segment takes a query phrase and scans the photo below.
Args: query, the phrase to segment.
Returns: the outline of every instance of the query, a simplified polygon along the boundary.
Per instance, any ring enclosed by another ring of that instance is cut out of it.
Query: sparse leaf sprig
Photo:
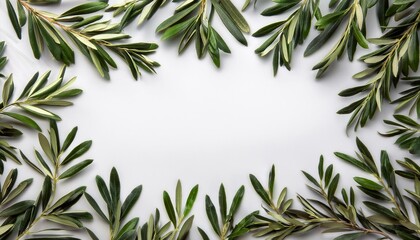
[[[15,239],[23,239],[45,237],[42,239],[59,239],[69,236],[69,232],[63,229],[75,230],[83,228],[83,221],[92,219],[91,214],[85,211],[74,211],[69,209],[76,204],[83,195],[85,188],[84,186],[79,187],[56,199],[56,194],[60,181],[73,178],[91,164],[93,160],[89,159],[81,161],[75,164],[71,164],[88,151],[91,145],[91,141],[86,141],[75,147],[64,157],[72,143],[77,133],[77,128],[75,128],[68,134],[63,143],[60,142],[60,138],[57,126],[55,121],[51,120],[48,139],[42,132],[38,135],[43,154],[35,149],[36,163],[30,160],[21,151],[21,156],[28,165],[44,177],[42,188],[36,200],[31,200],[20,202],[5,209],[1,217],[7,219],[3,222],[3,226],[9,224],[14,224],[8,231],[3,234],[5,238],[15,236]],[[41,220],[60,225],[62,228],[52,228],[46,224],[38,224]]]
[[[102,177],[98,176],[96,178],[96,183],[102,198],[106,204],[106,211],[102,210],[94,197],[87,193],[85,193],[86,199],[102,220],[108,223],[110,235],[109,239],[113,240],[122,239],[134,239],[137,235],[137,227],[140,219],[136,217],[126,221],[127,216],[140,197],[142,190],[142,186],[140,185],[134,188],[123,202],[121,198],[121,188],[119,175],[116,169],[112,168],[110,175],[109,188],[106,184]],[[88,233],[93,240],[99,239],[93,231],[87,228]]]
[[[256,53],[263,57],[272,52],[273,58],[272,64],[273,66],[274,75],[277,74],[279,65],[285,67],[290,70],[290,66],[292,59],[293,50],[306,39],[312,27],[312,19],[315,17],[320,18],[319,4],[319,0],[295,0],[291,1],[274,1],[275,5],[263,11],[261,15],[270,16],[281,14],[293,8],[295,8],[287,19],[275,22],[265,26],[260,29],[253,34],[254,37],[263,37],[269,35],[271,36],[255,50]]]
[[[322,30],[316,38],[311,41],[305,51],[304,55],[309,56],[321,48],[333,35],[337,33],[338,28],[344,23],[344,32],[340,35],[339,39],[323,59],[313,67],[313,70],[318,70],[317,77],[319,77],[338,59],[346,52],[350,61],[352,61],[358,45],[364,48],[368,48],[368,43],[366,39],[366,26],[365,21],[368,10],[378,1],[362,0],[343,0],[339,1],[333,0],[329,2],[331,7],[337,5],[334,10],[334,11],[321,17],[315,24],[318,29]]]
[[[13,6],[10,0],[6,0],[9,16],[12,24],[19,38],[21,38],[22,27],[27,24],[29,40],[35,58],[40,59],[44,46],[46,46],[53,57],[58,61],[68,65],[74,63],[74,51],[62,33],[65,32],[78,48],[92,63],[102,77],[109,78],[109,68],[117,68],[117,64],[107,50],[111,51],[122,58],[129,67],[134,78],[137,79],[140,74],[140,69],[153,73],[159,64],[146,56],[157,50],[157,44],[140,42],[130,43],[121,42],[120,40],[132,37],[121,32],[120,24],[112,22],[108,20],[102,21],[103,15],[97,13],[107,7],[107,3],[99,1],[84,3],[74,7],[60,14],[57,14],[38,10],[31,6],[31,2],[23,0],[16,0],[17,11]]]
[[[251,231],[254,232],[254,236],[259,238],[264,237],[268,239],[278,238],[283,239],[289,236],[307,232],[316,227],[317,223],[311,224],[307,223],[304,219],[310,216],[303,211],[294,210],[291,208],[294,200],[287,197],[287,188],[283,188],[278,196],[275,195],[275,173],[276,173],[274,165],[273,165],[270,172],[268,180],[268,187],[265,189],[261,183],[254,175],[250,174],[250,180],[254,189],[262,200],[264,205],[263,206],[264,211],[267,215],[256,214],[254,222],[250,226]]]
[[[192,41],[195,41],[195,47],[198,58],[202,58],[208,52],[216,67],[220,67],[220,51],[230,53],[229,47],[213,26],[212,21],[215,13],[217,14],[224,25],[234,38],[242,44],[247,45],[246,39],[243,33],[250,33],[250,28],[247,22],[235,5],[229,0],[186,0],[181,2],[175,11],[174,15],[167,19],[158,26],[156,30],[158,33],[162,33],[162,39],[164,40],[176,37],[181,36],[178,51],[180,54],[187,48]]]
[[[411,170],[419,166],[409,159],[404,162],[398,161],[400,165],[407,169],[407,171],[398,170],[394,170],[386,151],[381,151],[380,162],[380,167],[378,168],[373,157],[365,145],[357,138],[357,145],[359,150],[354,157],[341,153],[336,153],[336,156],[363,171],[372,175],[374,180],[362,177],[355,177],[354,180],[359,184],[358,188],[373,200],[363,201],[364,204],[373,214],[367,217],[365,224],[376,228],[380,231],[395,235],[402,239],[418,239],[420,231],[418,209],[419,205],[418,198],[411,198],[417,195],[419,183],[414,182],[416,191],[406,189],[407,195],[403,195],[400,191],[397,182],[396,174],[410,178],[414,180],[416,178]],[[410,215],[407,207],[407,203],[411,205],[412,214]]]
[[[185,240],[188,236],[192,226],[194,219],[194,215],[190,214],[196,200],[199,188],[197,184],[190,190],[187,198],[184,204],[183,201],[183,194],[182,185],[180,181],[178,181],[176,186],[175,195],[175,201],[173,202],[168,192],[166,191],[163,192],[163,201],[165,209],[170,221],[164,225],[160,231],[161,233],[162,239],[175,240]]]
[[[44,106],[54,106],[63,107],[73,105],[69,99],[82,93],[82,90],[70,87],[77,78],[74,77],[68,81],[64,81],[65,67],[62,67],[55,80],[49,83],[48,81],[51,71],[48,71],[40,76],[38,72],[30,79],[18,98],[13,100],[14,89],[13,74],[7,77],[3,85],[3,89],[1,93],[2,101],[0,104],[0,160],[0,167],[3,168],[3,161],[9,158],[20,164],[19,158],[16,155],[15,149],[7,143],[7,139],[20,136],[22,133],[18,128],[20,124],[37,131],[41,131],[40,127],[32,115],[40,118],[58,120],[62,119],[58,115],[44,108]],[[20,112],[15,110],[21,110]]]
[[[419,44],[418,31],[420,16],[419,10],[404,19],[396,26],[391,28],[380,38],[368,40],[380,48],[360,58],[367,64],[367,68],[353,76],[356,79],[362,79],[367,78],[370,80],[365,84],[344,90],[338,94],[341,96],[348,97],[363,93],[363,97],[338,111],[339,114],[352,114],[348,122],[348,127],[354,125],[355,130],[359,126],[363,127],[375,114],[377,110],[381,110],[381,107],[384,100],[391,101],[390,94],[391,88],[397,85],[401,75],[407,76],[410,70],[417,71],[419,64]]]
[[[382,136],[389,137],[399,136],[394,144],[396,144],[403,149],[408,150],[411,154],[420,155],[420,124],[416,121],[408,116],[402,115],[394,115],[394,119],[397,121],[384,120],[385,123],[394,128],[385,133],[381,133]]]
[[[219,192],[219,206],[220,220],[215,207],[211,198],[207,195],[205,199],[205,204],[206,208],[207,216],[214,231],[217,235],[219,240],[232,240],[242,236],[248,233],[250,229],[249,229],[254,219],[254,215],[259,212],[252,212],[246,216],[235,225],[234,222],[235,215],[239,208],[243,198],[245,191],[244,185],[237,190],[229,209],[227,202],[226,192],[223,184],[220,185]],[[203,229],[197,228],[203,240],[208,240],[210,239]]]
[[[306,233],[316,228],[320,228],[324,230],[323,232],[335,232],[340,233],[336,240],[343,239],[357,239],[363,236],[368,235],[380,236],[383,239],[393,239],[384,231],[380,230],[374,225],[372,225],[362,212],[358,212],[355,203],[356,194],[352,187],[349,192],[342,188],[340,198],[337,193],[339,184],[340,174],[334,174],[333,164],[324,169],[324,158],[321,156],[318,166],[318,180],[307,172],[303,172],[311,184],[307,186],[321,198],[314,198],[308,199],[298,194],[298,199],[304,210],[292,209],[292,199],[287,199],[287,191],[285,187],[278,196],[277,204],[274,201],[273,196],[275,177],[275,169],[273,167],[270,173],[268,190],[265,190],[255,176],[251,175],[251,181],[256,191],[268,208],[264,208],[268,215],[268,217],[258,215],[256,220],[253,225],[253,229],[256,230],[255,236],[271,238],[278,237],[282,239],[288,236]]]

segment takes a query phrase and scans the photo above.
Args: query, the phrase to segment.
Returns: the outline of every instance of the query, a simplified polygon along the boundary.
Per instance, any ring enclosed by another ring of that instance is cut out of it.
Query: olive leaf
[[[175,198],[173,202],[168,192],[166,191],[163,192],[163,201],[165,208],[167,214],[170,221],[164,225],[161,230],[161,234],[163,239],[169,238],[170,239],[182,240],[187,239],[194,220],[194,215],[190,215],[191,212],[196,200],[199,188],[196,184],[190,191],[184,203],[183,200],[183,190],[182,185],[180,180],[178,180],[175,191]],[[172,224],[172,228],[170,227]]]
[[[162,8],[166,4],[167,0],[130,0],[126,1],[123,1],[119,3],[113,5],[107,8],[106,11],[112,11],[114,17],[123,14],[122,18],[119,24],[120,29],[124,28],[138,17],[137,25],[141,25],[147,20],[151,19],[161,6]]]
[[[3,56],[6,46],[5,42],[4,41],[0,41],[0,70],[1,71],[5,66],[7,63],[7,57],[5,56]],[[5,77],[5,75],[3,75],[0,71],[0,75],[0,79],[1,78]]]

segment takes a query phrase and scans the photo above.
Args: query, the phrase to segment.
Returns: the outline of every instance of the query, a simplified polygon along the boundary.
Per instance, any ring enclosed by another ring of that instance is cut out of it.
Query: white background
[[[61,194],[83,184],[93,196],[99,196],[94,181],[94,176],[99,174],[107,180],[112,166],[117,167],[122,181],[123,197],[138,184],[143,184],[143,193],[131,216],[140,216],[142,224],[157,206],[163,211],[162,192],[167,189],[173,195],[177,178],[182,180],[185,194],[195,183],[200,185],[199,197],[194,208],[196,219],[192,232],[192,239],[198,239],[196,225],[211,232],[204,210],[204,195],[209,194],[216,204],[219,185],[224,182],[229,199],[242,184],[246,186],[246,193],[240,212],[241,216],[259,208],[261,203],[249,183],[248,174],[254,174],[265,183],[272,163],[277,167],[277,188],[288,186],[291,198],[298,192],[305,196],[311,196],[305,185],[306,181],[300,170],[315,174],[319,156],[323,153],[327,163],[334,163],[336,171],[341,173],[341,186],[347,188],[354,184],[351,178],[360,172],[334,158],[333,152],[338,151],[352,154],[356,148],[355,143],[356,135],[367,144],[375,157],[379,157],[380,149],[386,149],[393,160],[402,158],[405,153],[392,144],[394,140],[381,137],[376,132],[387,130],[381,120],[391,118],[393,108],[386,105],[367,126],[356,133],[351,131],[346,135],[347,116],[336,115],[336,111],[355,100],[342,98],[337,95],[340,90],[360,84],[351,78],[353,74],[363,69],[364,65],[356,61],[350,63],[344,58],[333,65],[324,78],[317,80],[311,68],[323,57],[332,45],[332,41],[311,57],[303,58],[304,47],[298,47],[293,54],[292,72],[281,68],[276,78],[272,75],[271,58],[262,59],[253,53],[263,40],[248,36],[249,47],[245,47],[236,42],[221,25],[216,16],[216,27],[228,43],[232,51],[231,55],[222,54],[222,69],[216,69],[208,57],[201,61],[197,60],[193,46],[182,55],[177,56],[177,44],[161,41],[154,31],[157,25],[172,14],[175,4],[170,4],[159,11],[153,19],[140,28],[133,25],[125,30],[134,37],[130,41],[152,41],[160,44],[158,52],[150,57],[162,64],[157,75],[144,74],[138,82],[133,80],[127,66],[118,59],[119,69],[111,72],[111,81],[101,79],[94,68],[80,53],[76,52],[76,64],[68,68],[67,79],[76,75],[78,79],[74,86],[85,90],[82,95],[74,100],[75,106],[54,110],[64,119],[58,124],[63,138],[74,125],[79,127],[78,141],[93,139],[92,149],[83,157],[95,159],[93,166],[73,180],[61,184],[59,190]],[[8,18],[4,1],[0,1],[0,39],[7,41],[6,55],[10,58],[4,73],[13,73],[18,93],[34,72],[52,69],[54,77],[61,65],[51,59],[47,51],[39,61],[34,59],[28,43],[26,27],[21,41],[16,37]],[[275,20],[258,15],[269,4],[259,4],[256,9],[250,8],[245,14],[253,31]],[[14,144],[25,151],[27,155],[33,157],[33,148],[39,149],[35,132],[26,132],[24,138]],[[27,196],[34,198],[43,181],[31,170],[23,165],[20,169],[20,179],[34,177],[35,181]],[[93,224],[101,239],[107,239],[107,226],[99,220]],[[370,29],[369,37],[380,36],[374,15],[368,17]],[[61,7],[49,10],[57,13],[76,4],[65,1]],[[317,239],[331,239],[332,235],[318,233]],[[88,207],[83,199],[78,208]],[[308,40],[316,36],[313,29]],[[314,239],[312,235],[298,239]],[[359,49],[355,55],[361,56],[363,52]],[[235,1],[238,6],[243,2]],[[295,207],[300,207],[296,201]]]

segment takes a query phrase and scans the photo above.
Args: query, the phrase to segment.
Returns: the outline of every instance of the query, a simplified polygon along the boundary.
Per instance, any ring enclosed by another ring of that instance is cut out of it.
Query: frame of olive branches
[[[253,211],[238,221],[235,217],[246,189],[241,185],[228,205],[226,190],[222,183],[218,195],[218,211],[211,196],[205,195],[206,211],[211,226],[219,239],[236,239],[247,234],[268,239],[279,239],[321,228],[326,232],[340,232],[336,240],[357,239],[366,235],[374,235],[381,239],[420,239],[420,167],[411,158],[420,155],[420,123],[420,79],[415,76],[419,63],[418,25],[420,17],[420,9],[414,0],[331,0],[326,14],[317,0],[274,0],[272,6],[261,13],[267,16],[279,15],[279,20],[256,31],[254,37],[268,37],[255,52],[261,56],[271,56],[275,75],[280,65],[291,69],[293,49],[303,43],[314,26],[319,33],[306,47],[305,56],[314,53],[334,35],[340,36],[329,52],[314,68],[320,78],[335,61],[346,53],[351,62],[358,47],[367,48],[372,44],[378,47],[361,58],[367,68],[353,76],[357,79],[367,79],[367,83],[339,92],[342,97],[362,96],[358,100],[338,111],[339,114],[351,114],[348,126],[364,127],[386,101],[396,104],[396,110],[409,109],[407,114],[395,114],[393,120],[384,120],[392,128],[382,135],[390,137],[398,136],[396,144],[413,155],[397,162],[399,168],[395,169],[386,152],[382,151],[378,162],[361,140],[356,140],[358,150],[354,156],[336,152],[337,157],[364,172],[370,174],[372,178],[354,177],[358,189],[338,189],[340,175],[335,173],[333,165],[325,165],[321,155],[316,178],[312,173],[303,172],[315,197],[308,198],[297,195],[301,208],[295,208],[285,189],[275,195],[275,167],[270,170],[267,188],[254,175],[250,175],[251,184],[263,202],[262,211]],[[48,106],[70,106],[72,98],[80,94],[82,90],[70,88],[75,79],[65,80],[65,66],[53,81],[48,81],[51,72],[33,75],[18,98],[13,98],[14,87],[12,74],[4,78],[1,109],[0,171],[7,159],[27,164],[45,178],[38,195],[34,200],[20,200],[20,196],[32,183],[31,178],[16,184],[18,170],[14,169],[1,179],[0,217],[3,221],[0,227],[0,239],[77,239],[71,232],[84,231],[93,239],[99,239],[93,231],[85,227],[84,222],[99,217],[109,226],[109,239],[186,239],[192,229],[194,218],[192,212],[199,188],[194,185],[184,201],[181,181],[176,184],[174,201],[167,192],[163,192],[164,211],[170,220],[162,223],[159,209],[144,223],[137,218],[125,219],[141,194],[141,186],[135,187],[124,200],[120,195],[121,182],[116,169],[112,169],[108,185],[100,175],[96,177],[97,188],[107,208],[102,209],[99,203],[82,186],[62,196],[55,196],[61,181],[73,178],[91,164],[92,160],[79,160],[90,148],[91,140],[72,146],[77,131],[75,127],[62,141],[57,123],[61,118],[49,110]],[[78,5],[60,14],[37,11],[36,4],[57,4],[56,0],[17,0],[14,5],[10,0],[5,0],[11,23],[19,38],[26,24],[34,57],[40,58],[44,45],[55,59],[67,65],[74,63],[74,49],[68,41],[90,60],[102,77],[109,78],[109,68],[117,68],[117,63],[108,52],[113,52],[127,64],[134,78],[141,76],[141,70],[153,73],[159,64],[147,56],[157,50],[156,43],[124,42],[130,35],[123,33],[124,28],[135,20],[142,25],[168,3],[163,0],[132,0],[111,6],[101,0]],[[241,44],[247,45],[245,34],[250,31],[249,25],[237,7],[229,0],[187,0],[174,2],[178,5],[173,15],[159,25],[156,31],[162,34],[162,40],[179,41],[179,54],[194,42],[198,58],[209,55],[216,67],[220,67],[222,52],[230,53],[229,47],[212,24],[214,16],[218,17],[232,36]],[[33,160],[7,143],[7,138],[21,136],[20,125],[39,131],[40,151],[36,150]],[[375,38],[366,39],[366,17],[374,8],[384,35]],[[409,85],[400,98],[391,101],[390,92],[396,88],[400,80]],[[93,210],[74,211],[73,207],[84,196]],[[111,11],[115,16],[122,15],[119,22],[103,21],[102,11]],[[49,134],[43,134],[37,122],[39,118],[50,120]],[[47,228],[35,231],[41,220],[58,224],[63,228]],[[398,186],[398,178],[406,178],[414,185],[402,192]],[[360,207],[355,199],[359,195],[365,195],[367,199]],[[199,226],[197,230],[203,239],[211,239]],[[6,64],[7,58],[0,57],[0,69]],[[252,3],[247,0],[241,10],[246,10]],[[0,43],[0,53],[5,45]]]

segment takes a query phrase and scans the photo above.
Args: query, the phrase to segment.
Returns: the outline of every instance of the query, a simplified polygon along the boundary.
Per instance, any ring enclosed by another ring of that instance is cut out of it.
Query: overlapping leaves
[[[347,239],[359,239],[366,235],[372,235],[384,239],[417,239],[419,226],[419,201],[420,183],[418,179],[420,168],[415,162],[407,158],[403,161],[397,161],[405,170],[394,170],[388,155],[385,151],[381,152],[379,167],[372,155],[363,143],[357,138],[358,151],[355,157],[342,153],[336,152],[336,156],[372,177],[358,176],[354,177],[354,181],[358,184],[358,188],[367,200],[363,201],[364,207],[357,206],[356,196],[359,194],[352,188],[348,191],[343,188],[339,192],[339,174],[334,174],[333,164],[324,168],[324,160],[321,156],[318,167],[318,178],[313,177],[310,173],[303,172],[310,183],[309,187],[319,198],[308,199],[298,194],[298,199],[304,210],[292,209],[292,200],[287,198],[287,190],[283,189],[275,201],[274,197],[275,171],[273,166],[269,176],[268,189],[264,188],[260,182],[255,176],[251,175],[251,181],[254,188],[265,204],[264,208],[268,216],[257,215],[252,227],[255,231],[255,236],[270,239],[283,239],[289,236],[305,233],[319,227],[326,233],[340,233],[334,239],[338,240]],[[397,182],[397,175],[410,179],[414,186],[413,189],[406,189],[404,193],[399,189]]]
[[[8,158],[20,163],[14,148],[8,144],[7,139],[17,137],[21,135],[20,124],[26,127],[37,131],[41,131],[36,119],[39,118],[58,120],[62,119],[58,115],[46,109],[45,107],[52,106],[65,107],[73,104],[68,100],[81,94],[82,90],[70,87],[77,78],[74,77],[68,81],[64,80],[65,70],[64,66],[59,72],[55,80],[51,82],[47,81],[50,78],[51,70],[41,75],[37,73],[29,80],[24,89],[16,99],[12,98],[15,92],[14,88],[13,75],[9,75],[4,82],[2,93],[2,101],[0,104],[0,114],[1,118],[0,125],[0,160],[0,169],[3,169],[3,162]]]
[[[381,38],[369,40],[380,48],[360,58],[368,65],[366,69],[352,76],[357,79],[362,79],[367,78],[368,82],[362,85],[344,90],[338,95],[345,97],[349,97],[361,94],[361,98],[339,111],[340,114],[351,114],[348,126],[354,125],[357,130],[358,126],[364,127],[368,120],[372,119],[376,112],[381,109],[383,101],[391,101],[391,89],[397,85],[401,75],[407,76],[411,70],[417,71],[419,64],[419,51],[418,29],[420,16],[420,12],[417,11],[408,16],[395,27],[389,28]]]
[[[214,63],[218,68],[220,65],[220,51],[230,54],[230,50],[225,41],[212,25],[215,12],[226,28],[237,41],[244,45],[248,45],[244,33],[250,32],[250,27],[245,19],[233,3],[229,0],[212,0],[208,3],[207,0],[186,0],[181,2],[175,11],[174,15],[167,19],[158,26],[156,30],[158,33],[162,33],[162,39],[165,40],[180,36],[180,40],[178,49],[179,53],[183,52],[190,44],[191,42],[195,41],[195,46],[197,55],[200,59],[208,52]]]
[[[260,47],[255,50],[256,53],[263,57],[270,53],[273,53],[273,61],[272,61],[274,73],[276,76],[279,66],[284,66],[290,70],[293,50],[306,39],[312,27],[312,19],[315,17],[320,18],[319,4],[319,0],[294,0],[292,1],[274,1],[275,5],[263,11],[261,15],[270,16],[281,14],[291,9],[294,9],[287,19],[278,21],[265,26],[260,29],[253,34],[254,37],[270,36]]]
[[[159,8],[163,6],[166,2],[166,0],[127,0],[129,1],[124,1],[113,5],[108,8],[107,7],[107,11],[113,11],[115,17],[116,16],[123,14],[120,24],[120,28],[124,28],[125,26],[129,24],[133,21],[138,17],[137,24],[140,25],[146,21],[152,18]]]
[[[91,213],[84,211],[74,211],[70,209],[80,200],[83,195],[86,187],[82,186],[75,189],[67,193],[60,197],[55,196],[60,185],[60,181],[72,178],[81,172],[92,163],[92,159],[84,160],[74,164],[74,161],[79,158],[90,149],[91,141],[86,141],[78,145],[68,152],[75,138],[77,131],[76,127],[68,134],[63,143],[61,143],[58,129],[55,121],[51,120],[48,139],[44,134],[39,133],[39,141],[43,154],[35,149],[35,157],[36,161],[32,161],[21,152],[21,156],[28,165],[44,177],[42,188],[36,200],[26,200],[15,203],[0,211],[0,217],[6,220],[2,223],[2,227],[11,226],[6,230],[1,232],[0,236],[4,239],[12,237],[16,239],[64,239],[70,234],[62,229],[75,230],[83,228],[83,221],[92,219]],[[15,189],[8,193],[12,189],[15,178],[11,177],[6,186],[4,196],[6,201],[18,193],[18,190],[23,191],[30,182],[27,180],[18,185]],[[60,225],[63,228],[52,228],[45,224],[39,226],[41,220]],[[33,230],[37,227],[37,231]]]
[[[331,7],[337,5],[332,12],[321,17],[315,24],[316,27],[322,31],[316,38],[311,41],[305,51],[305,56],[309,56],[321,48],[336,33],[341,25],[344,24],[344,31],[328,53],[318,64],[313,67],[314,70],[318,70],[317,77],[319,77],[338,59],[346,52],[350,61],[353,59],[357,46],[368,48],[368,43],[366,39],[366,27],[365,21],[368,9],[372,7],[377,1],[363,0],[358,1],[348,0],[339,1],[333,0],[329,2]]]
[[[258,212],[253,212],[246,216],[235,225],[233,221],[242,201],[244,195],[245,189],[242,185],[237,191],[231,203],[230,207],[228,207],[226,192],[223,184],[220,185],[218,198],[219,200],[219,207],[220,219],[217,213],[216,209],[211,198],[207,195],[205,199],[205,203],[207,216],[214,231],[217,235],[219,239],[224,240],[229,240],[237,239],[242,236],[246,234],[250,231],[250,226],[254,219],[254,215]],[[200,228],[197,228],[203,240],[209,240],[210,238],[204,230]]]
[[[157,50],[158,44],[137,42],[130,43],[120,41],[131,37],[129,35],[122,33],[121,23],[113,23],[109,20],[102,20],[103,16],[99,12],[107,7],[107,3],[99,1],[89,2],[76,6],[60,14],[40,11],[32,7],[30,1],[20,0],[16,0],[16,10],[10,1],[6,0],[9,16],[12,24],[19,38],[21,38],[22,27],[27,24],[29,40],[35,58],[40,58],[45,46],[56,60],[67,65],[75,63],[74,50],[63,35],[61,31],[66,32],[68,39],[72,40],[74,44],[80,51],[84,55],[90,60],[102,77],[109,78],[109,72],[110,68],[118,68],[114,58],[108,53],[110,51],[121,57],[129,67],[134,78],[137,79],[141,74],[140,69],[153,73],[159,64],[146,56]],[[36,3],[49,4],[49,1]]]
[[[395,143],[402,148],[408,150],[411,154],[420,155],[420,123],[411,118],[407,116],[401,115],[394,115],[395,121],[387,120],[384,121],[386,124],[393,128],[393,129],[381,134],[382,136],[390,137],[399,136]]]

